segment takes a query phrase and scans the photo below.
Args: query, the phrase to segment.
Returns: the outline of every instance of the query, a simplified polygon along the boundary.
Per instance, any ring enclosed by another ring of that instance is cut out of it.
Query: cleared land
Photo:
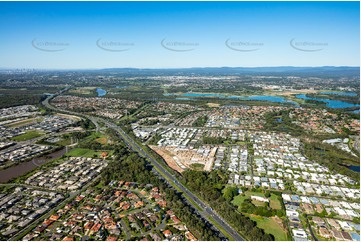
[[[37,131],[29,131],[24,134],[19,135],[12,138],[12,140],[17,141],[25,141],[29,140],[42,136],[42,133],[41,133]]]
[[[56,117],[57,116],[65,118],[76,121],[80,121],[81,119],[82,118],[72,115],[64,114],[60,113],[56,113]]]
[[[64,155],[66,156],[81,157],[85,157],[92,158],[95,156],[93,155],[99,156],[101,152],[94,151],[90,149],[82,148],[77,148],[73,149]]]
[[[257,196],[261,197],[266,198],[264,194],[260,192],[255,192],[247,191],[243,194],[240,194],[234,197],[232,203],[240,208],[241,204],[243,203],[245,199],[249,198],[252,196]],[[270,200],[269,206],[273,209],[279,210],[282,209],[282,206],[279,200],[278,201],[278,196],[275,194],[271,193],[271,195],[268,199]],[[267,205],[265,203],[254,200],[251,202],[256,206],[263,206]]]
[[[207,106],[212,108],[214,107],[218,107],[221,105],[217,103],[207,103]]]
[[[277,195],[274,194],[273,193],[269,199],[270,199],[270,207],[273,209],[279,210],[282,209],[282,206],[279,200],[278,199]]]
[[[190,167],[195,170],[199,170],[202,171],[204,168],[205,167],[204,164],[194,163],[195,164],[191,164]]]
[[[36,121],[39,122],[43,119],[41,118],[29,118],[31,119],[27,119],[15,122],[8,124],[4,125],[7,127],[12,128],[20,127],[31,123],[35,123]]]
[[[288,240],[287,235],[287,230],[284,225],[282,219],[275,217],[265,217],[259,216],[252,214],[247,214],[251,219],[257,223],[258,227],[263,228],[265,232],[273,235],[276,241],[284,241]],[[235,206],[238,206],[238,211],[241,212],[240,208],[245,199],[249,198],[252,196],[257,196],[261,197],[266,198],[264,194],[260,192],[256,192],[246,191],[245,193],[235,196],[232,202]],[[282,209],[280,202],[276,194],[271,193],[271,196],[268,198],[270,202],[269,206],[273,209]],[[267,206],[267,203],[262,202],[254,200],[251,202],[256,206]]]
[[[239,196],[235,196],[232,202],[232,203],[238,207],[242,206],[241,205],[247,197],[242,195],[237,195]]]
[[[287,235],[286,231],[285,233],[285,228],[279,223],[282,223],[280,220],[274,217],[269,218],[260,216],[250,215],[250,218],[257,223],[257,226],[265,230],[266,233],[272,234],[275,238],[276,241],[286,241],[288,240]]]
[[[184,170],[180,167],[178,166],[176,162],[170,154],[164,150],[159,147],[151,145],[149,145],[149,147],[163,158],[169,167],[177,171],[178,172],[182,173]]]
[[[211,171],[212,166],[214,161],[214,156],[217,148],[212,148],[212,149],[207,157],[200,154],[195,150],[189,149],[179,149],[172,146],[163,147],[153,146],[148,146],[160,155],[166,162],[171,168],[179,172],[183,172],[184,169],[188,168],[192,168],[195,163],[198,171],[201,165],[203,165],[203,170],[207,171]]]
[[[98,143],[103,144],[103,145],[107,143],[108,139],[105,137],[102,137],[95,139]]]
[[[302,89],[298,90],[294,90],[282,91],[278,91],[266,90],[264,94],[265,95],[275,95],[286,96],[290,96],[298,94],[306,94],[315,93],[319,92],[319,90],[305,89]]]
[[[82,87],[80,88],[72,89],[68,92],[71,93],[76,94],[89,95],[93,93],[96,88],[97,87]]]

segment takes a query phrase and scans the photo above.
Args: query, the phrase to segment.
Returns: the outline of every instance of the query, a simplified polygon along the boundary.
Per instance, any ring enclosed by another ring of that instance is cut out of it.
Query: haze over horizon
[[[0,50],[2,54],[0,64],[1,68],[70,69],[136,68],[147,69],[235,67],[282,67],[289,66],[304,67],[347,66],[360,67],[359,27],[359,2],[25,2],[0,2],[0,28],[3,34],[0,40]]]

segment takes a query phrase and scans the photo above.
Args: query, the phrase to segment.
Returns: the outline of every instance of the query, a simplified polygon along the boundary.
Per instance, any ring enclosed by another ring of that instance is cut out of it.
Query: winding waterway
[[[36,157],[29,161],[20,163],[20,164],[4,169],[5,170],[0,170],[0,183],[5,183],[12,179],[16,178],[25,174],[46,163],[50,161],[58,158],[64,155],[66,150],[65,151],[65,148],[62,149],[49,154],[38,157]]]

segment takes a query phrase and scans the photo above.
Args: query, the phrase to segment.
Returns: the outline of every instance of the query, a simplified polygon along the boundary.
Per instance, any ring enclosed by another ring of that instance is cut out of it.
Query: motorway
[[[184,196],[187,200],[187,195],[192,201],[189,201],[189,204],[195,203],[199,205],[204,211],[199,211],[199,209],[195,207],[196,211],[212,224],[223,229],[225,231],[231,236],[233,240],[240,241],[246,240],[238,234],[236,230],[232,228],[229,224],[210,207],[190,191],[182,184],[169,172],[157,161],[152,157],[129,136],[122,129],[116,125],[102,118],[85,115],[72,112],[65,110],[60,110],[56,108],[49,104],[49,101],[53,96],[47,98],[43,101],[43,105],[52,110],[64,112],[79,116],[83,116],[87,118],[93,122],[98,128],[98,121],[102,122],[106,126],[114,130],[118,133],[120,138],[133,150],[143,157],[150,161],[155,168],[163,177],[165,179],[179,190],[183,192],[186,196]],[[215,220],[217,224],[213,224]],[[213,220],[211,222],[210,218]]]

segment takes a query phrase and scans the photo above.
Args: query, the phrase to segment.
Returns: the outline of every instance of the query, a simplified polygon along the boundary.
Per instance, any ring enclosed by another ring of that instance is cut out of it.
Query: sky
[[[77,69],[100,68],[168,68],[213,67],[313,66],[360,66],[360,2],[354,2],[0,2],[0,68]]]

